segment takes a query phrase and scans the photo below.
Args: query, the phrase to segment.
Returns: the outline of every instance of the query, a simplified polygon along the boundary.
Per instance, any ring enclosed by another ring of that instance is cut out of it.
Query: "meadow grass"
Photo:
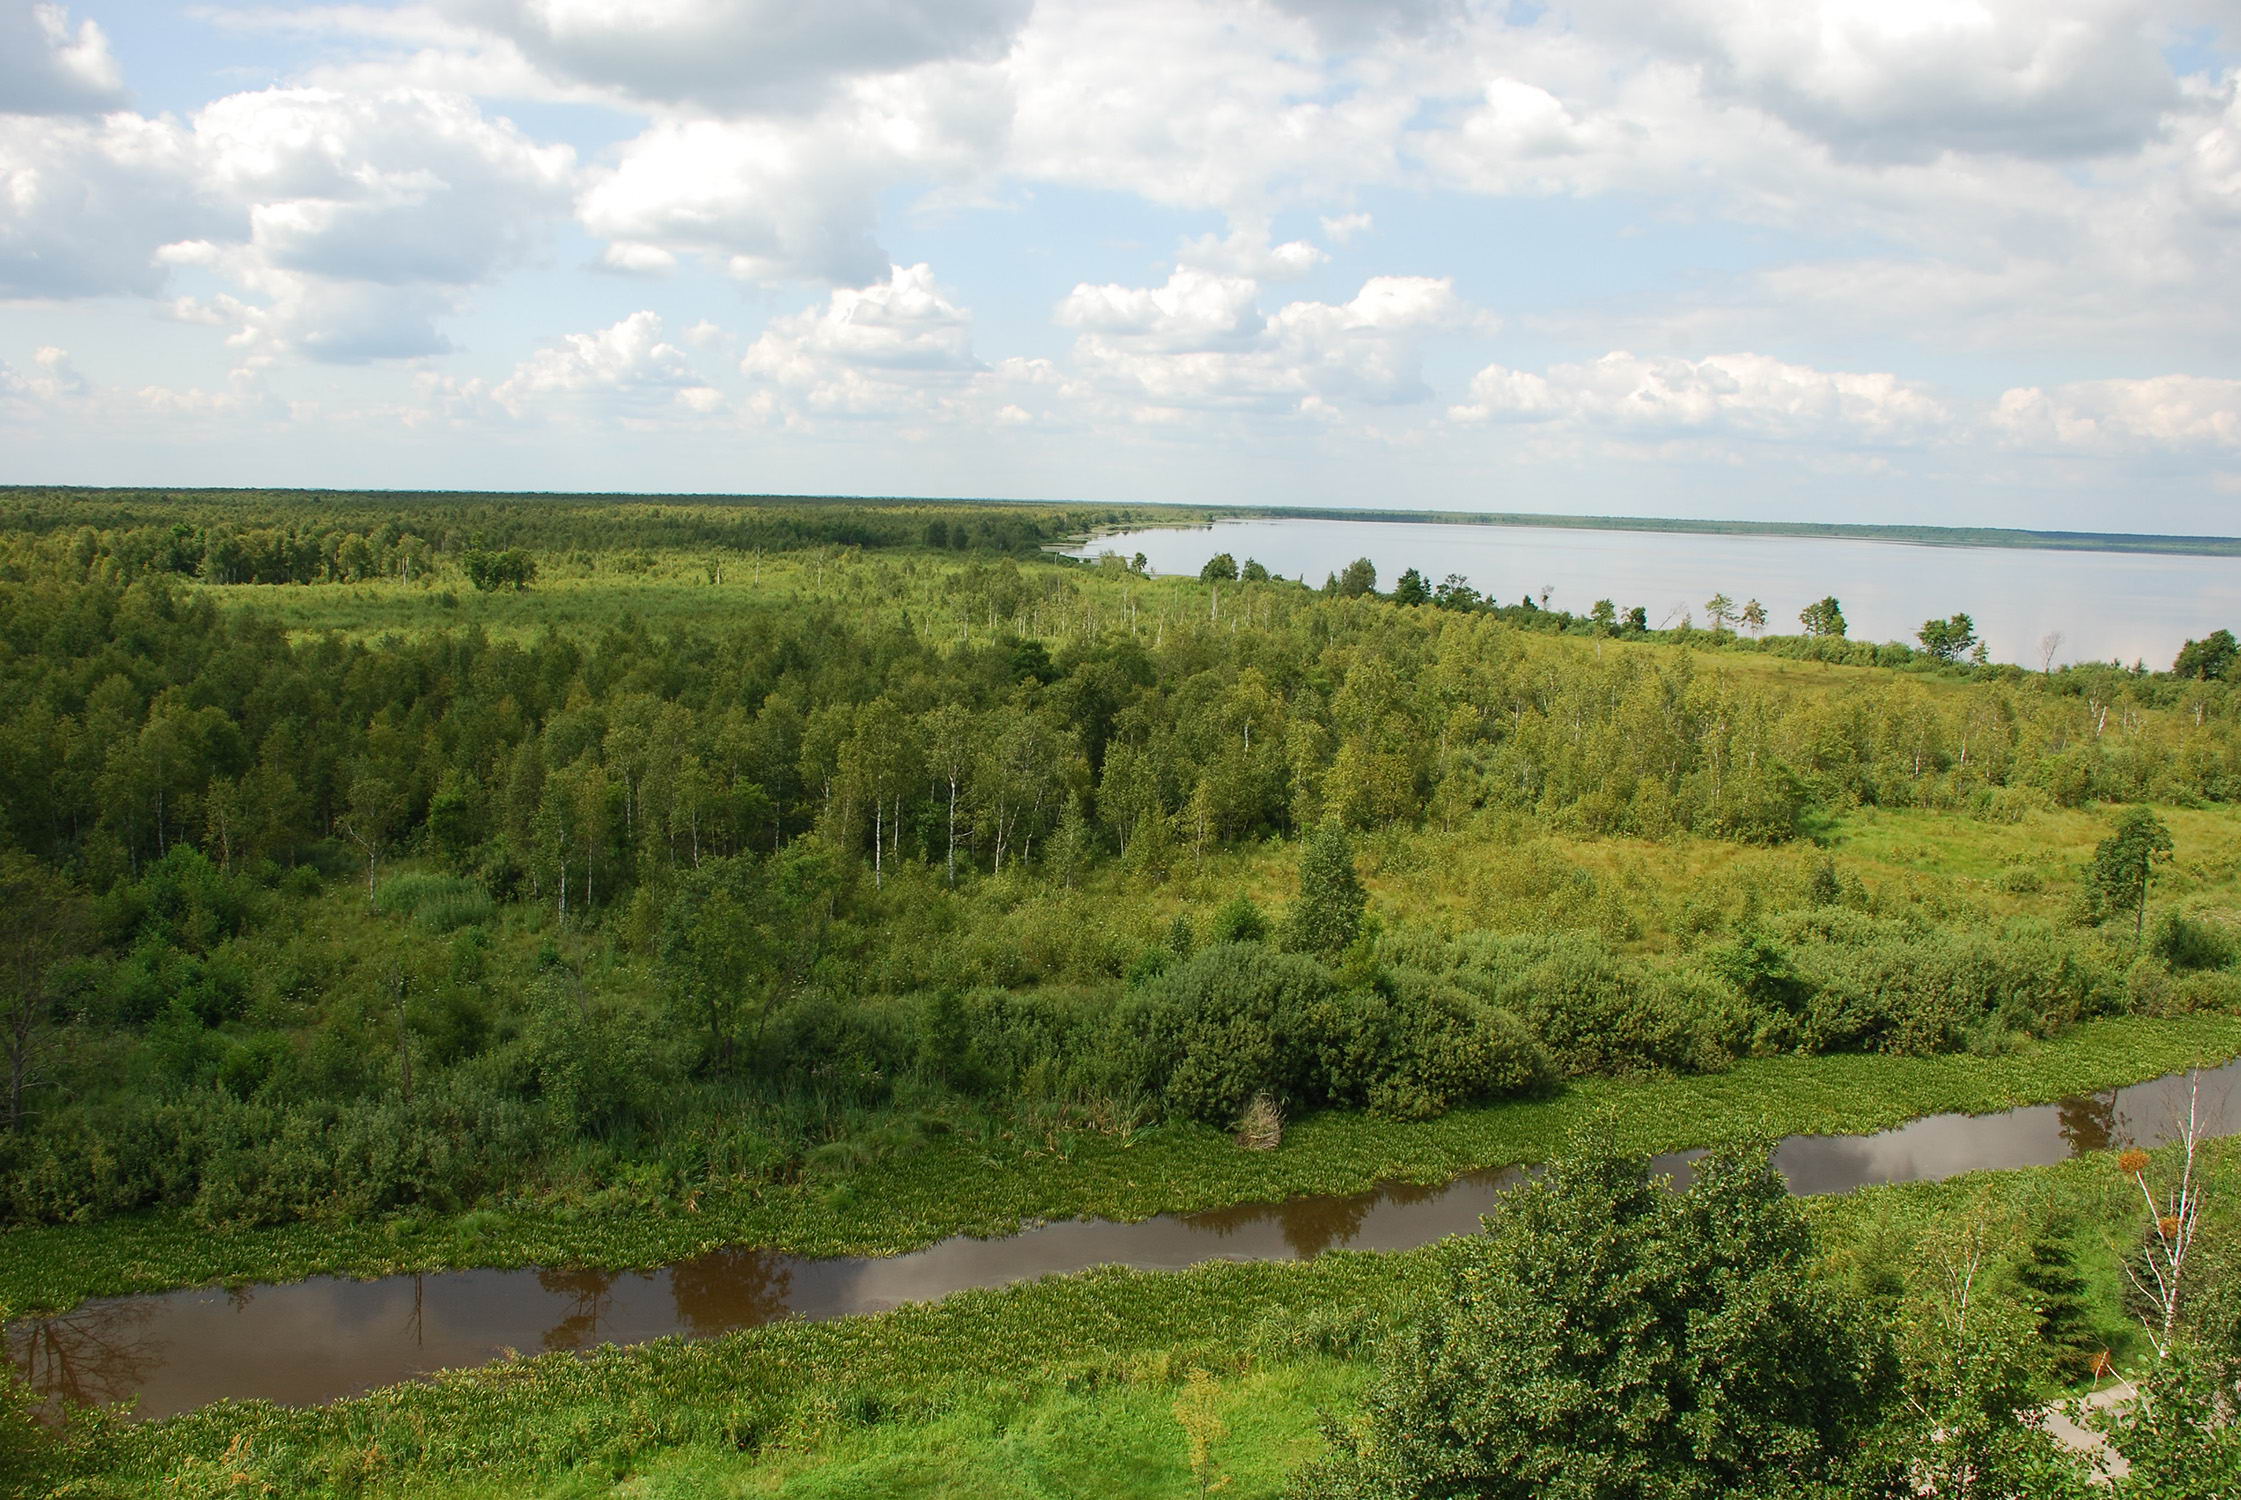
[[[651,1500],[693,1500],[717,1496],[770,1497],[774,1500],[904,1500],[908,1497],[968,1496],[999,1500],[1070,1500],[1087,1494],[1137,1500],[1215,1492],[1239,1500],[1281,1495],[1296,1468],[1327,1448],[1319,1426],[1324,1411],[1355,1406],[1372,1371],[1369,1365],[1309,1356],[1210,1379],[1206,1408],[1220,1425],[1198,1474],[1191,1469],[1189,1443],[1176,1410],[1189,1387],[1166,1381],[1137,1380],[1086,1393],[1059,1389],[1012,1403],[973,1401],[929,1421],[848,1430],[829,1442],[744,1462],[738,1453],[688,1449],[658,1456],[629,1478],[630,1493]],[[557,1493],[540,1483],[504,1482],[451,1492],[465,1496],[510,1497]]]

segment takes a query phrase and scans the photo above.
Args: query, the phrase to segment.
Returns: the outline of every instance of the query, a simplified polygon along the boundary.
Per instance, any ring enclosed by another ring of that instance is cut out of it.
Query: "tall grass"
[[[447,934],[462,927],[490,921],[496,910],[494,900],[480,884],[464,877],[420,872],[409,872],[391,877],[377,889],[374,905],[379,912],[406,917],[421,929],[432,934]]]

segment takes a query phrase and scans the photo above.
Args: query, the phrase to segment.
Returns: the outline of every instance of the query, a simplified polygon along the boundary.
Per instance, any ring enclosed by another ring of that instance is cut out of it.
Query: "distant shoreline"
[[[1172,529],[1190,529],[1225,520],[1318,520],[1400,524],[1434,524],[1704,535],[1732,535],[1885,542],[1893,544],[1982,549],[2080,551],[2141,555],[2241,557],[2241,537],[2117,533],[1982,527],[1954,527],[1611,516],[1571,516],[1540,513],[1472,513],[1390,510],[1340,510],[1306,507],[1194,507],[1204,519],[1176,520]],[[1170,527],[1157,523],[1100,529],[1098,535]]]
[[[982,497],[731,494],[672,492],[539,492],[492,490],[444,491],[0,484],[0,501],[134,499],[155,503],[293,499],[320,502],[450,504],[483,501],[736,506],[766,504],[796,505],[1054,507],[1153,512],[1155,517],[1103,526],[1072,539],[1079,545],[1119,531],[1196,528],[1220,520],[1317,520],[1708,535],[1772,536],[1966,548],[2100,552],[2139,555],[2241,557],[2241,537],[2004,528],[1483,512],[1283,506],[1215,506],[1177,502],[1130,502],[1053,498],[1026,500]],[[1160,511],[1177,515],[1173,522],[1155,518]]]

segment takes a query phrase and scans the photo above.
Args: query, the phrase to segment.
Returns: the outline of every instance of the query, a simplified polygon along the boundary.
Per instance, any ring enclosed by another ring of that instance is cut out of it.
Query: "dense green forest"
[[[1716,1077],[1754,1059],[2021,1057],[2087,1023],[2232,1013],[2241,1003],[2241,737],[2231,638],[2191,643],[2172,671],[2001,668],[1821,634],[1756,638],[1491,603],[1464,579],[1390,590],[1356,569],[1320,591],[1260,574],[1154,579],[1117,557],[1071,562],[1052,543],[1148,516],[1116,508],[904,502],[12,490],[0,495],[0,884],[9,913],[0,1036],[0,1285],[71,1236],[178,1226],[250,1252],[307,1226],[611,1219],[626,1262],[633,1218],[797,1203],[797,1245],[896,1249],[972,1223],[929,1209],[872,1231],[850,1185],[920,1164],[1026,1159],[1055,1184],[1081,1142],[1173,1143],[1139,1211],[1193,1200],[1194,1156],[1271,1144],[1316,1119],[1414,1123],[1646,1076]],[[1415,1493],[1389,1472],[1332,1462],[1316,1493]],[[211,1274],[143,1256],[124,1290]],[[1784,1266],[1826,1258],[1777,1225]],[[1371,1407],[1388,1410],[1413,1378],[1396,1366]],[[473,1232],[428,1253],[475,1264]]]

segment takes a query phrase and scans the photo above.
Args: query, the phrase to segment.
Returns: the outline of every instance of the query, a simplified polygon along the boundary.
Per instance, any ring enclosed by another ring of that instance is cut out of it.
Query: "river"
[[[1078,556],[1143,553],[1156,573],[1195,575],[1208,559],[1222,551],[1316,586],[1355,558],[1368,557],[1388,590],[1404,569],[1415,566],[1431,586],[1453,573],[1507,604],[1548,589],[1550,606],[1583,614],[1605,597],[1623,610],[1643,605],[1653,628],[1678,623],[1684,612],[1705,626],[1704,604],[1716,593],[1764,603],[1773,632],[1797,633],[1799,610],[1826,595],[1838,597],[1854,639],[1912,642],[1924,621],[1968,612],[1994,660],[2039,667],[2044,639],[2059,633],[2055,663],[2102,659],[2165,668],[2185,641],[2224,627],[2241,630],[2241,558],[1925,545],[1862,540],[1327,519],[1231,519],[1196,528],[1160,528],[1109,534],[1071,550]]]
[[[8,1357],[50,1398],[80,1403],[135,1399],[137,1416],[161,1417],[224,1398],[263,1398],[292,1405],[325,1402],[441,1369],[483,1364],[510,1351],[580,1350],[674,1335],[708,1336],[789,1318],[831,1318],[1107,1264],[1169,1271],[1213,1259],[1306,1260],[1332,1249],[1400,1250],[1473,1230],[1520,1171],[1511,1167],[1432,1186],[1388,1184],[1358,1195],[1305,1198],[1127,1223],[1074,1219],[991,1240],[956,1237],[899,1257],[811,1259],[740,1247],[641,1272],[478,1270],[361,1281],[329,1277],[237,1289],[209,1288],[91,1301],[59,1317],[17,1320],[6,1328]],[[1774,1161],[1796,1193],[1838,1193],[1872,1184],[1940,1180],[1966,1171],[2048,1165],[2085,1152],[2170,1140],[2186,1110],[2192,1081],[2184,1075],[1995,1115],[1936,1115],[1868,1136],[1795,1136],[1780,1141]],[[2241,1061],[2200,1077],[2205,1128],[2219,1135],[2241,1130],[2228,1105],[2241,1077]],[[1696,1151],[1658,1158],[1655,1169],[1684,1176]]]

